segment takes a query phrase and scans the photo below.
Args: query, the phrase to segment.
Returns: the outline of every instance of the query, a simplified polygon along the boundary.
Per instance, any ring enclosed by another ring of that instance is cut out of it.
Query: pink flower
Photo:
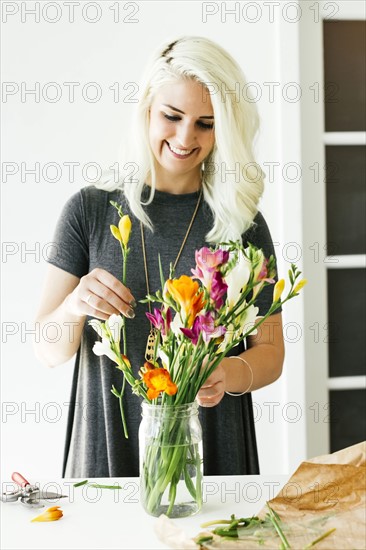
[[[226,295],[227,290],[228,286],[223,280],[221,273],[217,271],[215,271],[212,278],[212,282],[210,294],[210,298],[214,301],[215,307],[216,309],[220,309],[224,303],[224,295]]]
[[[165,311],[154,308],[154,314],[150,314],[149,312],[146,312],[146,315],[149,320],[154,326],[156,328],[161,331],[162,336],[166,336],[170,328],[171,320],[172,320],[170,307]],[[165,314],[165,319],[164,316],[164,312]]]
[[[225,334],[226,330],[224,326],[215,327],[215,320],[213,312],[207,312],[204,314],[198,315],[195,320],[192,329],[181,328],[180,330],[192,341],[193,345],[197,345],[200,334],[202,334],[203,339],[205,343],[208,343],[211,339],[215,338],[219,338]]]
[[[257,279],[256,279],[258,283],[253,289],[253,297],[255,297],[261,289],[264,283],[266,282],[270,284],[274,284],[275,280],[271,277],[269,277],[268,268],[267,269],[268,261],[265,257],[260,271],[258,274]]]
[[[199,279],[208,291],[210,292],[214,274],[218,271],[218,267],[227,262],[229,258],[229,252],[222,249],[218,249],[213,253],[208,247],[204,247],[195,252],[196,268],[191,270],[195,278]]]

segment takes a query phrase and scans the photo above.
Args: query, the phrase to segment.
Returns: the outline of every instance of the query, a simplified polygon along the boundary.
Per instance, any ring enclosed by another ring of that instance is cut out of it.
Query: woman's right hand
[[[129,318],[135,318],[134,308],[136,304],[135,300],[129,289],[125,286],[115,277],[106,270],[99,268],[95,268],[89,273],[81,278],[79,283],[74,289],[66,298],[64,302],[64,309],[68,312],[78,317],[89,315],[106,321],[112,314],[122,314]]]

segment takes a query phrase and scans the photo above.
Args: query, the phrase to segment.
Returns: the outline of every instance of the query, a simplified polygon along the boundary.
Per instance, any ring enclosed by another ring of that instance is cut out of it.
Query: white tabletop
[[[121,485],[121,490],[96,489],[87,485],[76,488],[72,487],[77,480],[62,479],[54,482],[39,481],[40,489],[60,492],[69,497],[48,503],[44,509],[29,508],[19,502],[9,503],[1,503],[1,549],[70,550],[84,549],[91,550],[128,549],[149,550],[166,548],[154,532],[157,519],[146,514],[139,503],[139,484],[137,478],[91,479],[88,483],[96,483],[112,485],[115,483]],[[268,500],[274,497],[289,478],[285,475],[264,476],[220,476],[204,477],[204,503],[200,513],[192,517],[172,520],[177,525],[183,529],[188,538],[196,536],[201,530],[200,524],[207,521],[222,518],[229,518],[231,514],[241,517],[250,516],[258,512]],[[44,523],[32,523],[31,519],[35,517],[48,507],[60,505],[65,515],[59,521]],[[15,489],[14,483],[2,483],[2,492]]]

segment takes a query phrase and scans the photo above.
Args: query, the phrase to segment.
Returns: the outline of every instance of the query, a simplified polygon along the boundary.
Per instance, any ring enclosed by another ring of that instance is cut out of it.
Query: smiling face
[[[155,158],[155,164],[157,179],[157,188],[165,189],[169,185],[173,190],[188,192],[197,190],[201,180],[201,164],[211,151],[214,145],[214,123],[213,110],[210,97],[203,85],[194,80],[182,80],[162,86],[154,96],[150,110],[149,142]]]

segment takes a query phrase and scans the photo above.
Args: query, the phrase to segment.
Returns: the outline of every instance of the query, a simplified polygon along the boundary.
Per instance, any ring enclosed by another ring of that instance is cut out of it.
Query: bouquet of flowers
[[[298,294],[307,280],[298,280],[300,273],[293,263],[288,273],[290,288],[283,299],[285,282],[282,278],[274,285],[275,261],[273,257],[266,259],[262,251],[251,244],[244,248],[240,242],[228,242],[212,247],[203,247],[195,253],[196,265],[191,274],[175,278],[173,272],[165,281],[161,270],[161,290],[147,296],[145,302],[156,303],[153,312],[146,314],[155,331],[150,358],[140,368],[138,378],[133,373],[126,349],[125,320],[122,316],[113,315],[105,322],[93,319],[90,323],[103,340],[94,344],[93,352],[98,355],[107,354],[124,374],[124,380],[130,384],[134,393],[142,397],[147,404],[170,409],[169,421],[161,422],[147,446],[140,466],[141,486],[147,511],[154,515],[158,515],[164,493],[168,490],[167,505],[164,509],[168,516],[173,513],[178,483],[183,480],[188,491],[200,507],[202,477],[200,473],[201,451],[198,442],[187,441],[186,429],[181,420],[181,406],[193,403],[201,387],[228,352],[250,334],[255,334],[259,326],[283,304]],[[123,282],[125,282],[131,221],[116,203],[112,203],[118,210],[120,217],[119,226],[111,226],[112,235],[120,242],[123,259]],[[255,304],[263,288],[270,284],[274,284],[272,305],[264,316],[257,318],[258,308]],[[114,386],[111,391],[119,398],[124,430],[127,437],[122,403],[124,384],[120,392]],[[192,483],[192,468],[195,472],[196,483]]]

